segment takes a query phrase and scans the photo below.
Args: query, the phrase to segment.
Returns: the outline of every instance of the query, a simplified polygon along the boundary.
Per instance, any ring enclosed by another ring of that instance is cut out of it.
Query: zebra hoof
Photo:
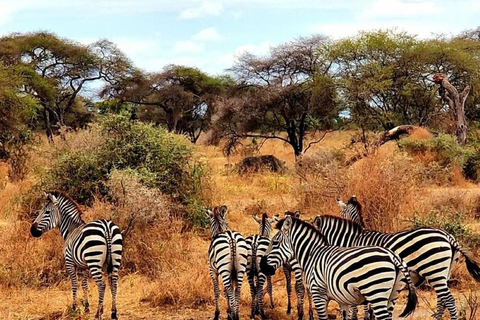
[[[287,308],[286,314],[287,313],[288,316],[291,312],[291,308],[289,305]]]
[[[304,313],[303,312],[299,312],[298,315],[298,320],[303,320]]]
[[[218,320],[219,319],[220,311],[215,311],[214,317],[213,320]]]
[[[312,310],[309,310],[309,320],[314,320],[314,315]]]
[[[261,318],[263,319],[267,319],[267,317],[264,312],[261,312]]]
[[[116,311],[112,311],[111,315],[111,319],[118,319],[117,316],[117,315]]]

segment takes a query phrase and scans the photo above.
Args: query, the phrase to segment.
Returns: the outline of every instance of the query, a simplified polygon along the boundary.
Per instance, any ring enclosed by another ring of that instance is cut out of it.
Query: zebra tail
[[[258,272],[257,270],[256,255],[257,248],[257,244],[253,240],[252,247],[252,252],[251,263],[251,267],[249,271],[248,277],[249,279],[253,279]]]
[[[448,239],[453,248],[462,254],[462,255],[465,259],[465,261],[467,269],[472,277],[478,282],[480,282],[480,267],[477,262],[473,259],[465,249],[463,249],[453,236],[447,233]]]
[[[393,262],[399,269],[403,274],[406,280],[408,288],[408,292],[407,303],[404,310],[400,315],[400,317],[406,317],[412,314],[416,308],[418,303],[418,298],[416,290],[409,273],[407,265],[403,261],[399,256],[392,252],[393,256]]]
[[[236,256],[236,243],[235,239],[231,238],[229,242],[230,243],[231,255],[231,278],[232,282],[236,282],[237,280],[236,261],[237,261]]]
[[[113,270],[112,251],[112,241],[109,230],[107,230],[105,234],[107,245],[107,255],[106,259],[107,261],[107,274],[111,274]]]

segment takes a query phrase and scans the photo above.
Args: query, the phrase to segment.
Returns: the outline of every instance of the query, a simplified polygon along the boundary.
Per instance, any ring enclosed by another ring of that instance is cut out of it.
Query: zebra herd
[[[244,274],[247,274],[252,299],[250,318],[258,314],[265,319],[263,307],[263,286],[267,281],[267,291],[270,297],[270,305],[273,309],[271,275],[282,265],[287,279],[288,313],[291,309],[289,287],[291,269],[295,272],[298,301],[298,319],[303,319],[303,299],[305,291],[302,278],[306,281],[309,301],[313,301],[319,320],[328,320],[327,305],[331,299],[340,305],[342,319],[357,319],[357,305],[365,305],[365,319],[392,319],[395,303],[401,290],[407,287],[408,293],[407,302],[401,317],[409,316],[415,309],[417,304],[416,288],[427,280],[437,295],[437,311],[434,319],[441,320],[446,308],[452,320],[457,320],[457,311],[454,299],[447,285],[454,261],[463,256],[469,273],[476,281],[480,281],[480,267],[449,233],[437,228],[421,228],[393,233],[386,233],[366,229],[362,217],[361,206],[354,195],[347,203],[337,200],[341,208],[340,216],[318,215],[311,224],[300,219],[300,212],[286,212],[283,220],[277,215],[270,218],[264,213],[261,218],[253,217],[260,227],[259,233],[244,239],[239,232],[229,231],[226,220],[227,206],[220,206],[206,212],[211,224],[212,240],[209,249],[210,272],[214,285],[216,310],[214,320],[218,320],[220,312],[218,307],[219,291],[218,276],[221,274],[228,303],[228,319],[237,320],[240,292]],[[269,236],[274,222],[278,231],[270,241]],[[308,318],[313,319],[312,306]]]

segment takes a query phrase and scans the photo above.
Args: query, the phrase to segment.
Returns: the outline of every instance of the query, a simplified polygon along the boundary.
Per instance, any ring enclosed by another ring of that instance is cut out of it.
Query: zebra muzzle
[[[40,237],[42,234],[42,232],[37,229],[38,225],[39,224],[35,223],[33,224],[32,225],[30,231],[32,236],[35,237]]]
[[[267,257],[265,256],[263,256],[260,262],[260,271],[265,274],[268,275],[274,275],[275,273],[275,268],[273,267],[267,263]]]

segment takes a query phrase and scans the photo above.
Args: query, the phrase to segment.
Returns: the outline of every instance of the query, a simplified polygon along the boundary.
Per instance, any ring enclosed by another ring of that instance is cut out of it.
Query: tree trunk
[[[434,74],[433,81],[436,83],[440,84],[443,90],[440,91],[440,96],[441,94],[443,100],[448,103],[453,112],[455,124],[455,132],[457,139],[458,143],[462,146],[466,144],[467,138],[467,127],[464,107],[466,99],[468,95],[471,87],[467,85],[461,93],[448,81],[448,76],[444,74]]]

